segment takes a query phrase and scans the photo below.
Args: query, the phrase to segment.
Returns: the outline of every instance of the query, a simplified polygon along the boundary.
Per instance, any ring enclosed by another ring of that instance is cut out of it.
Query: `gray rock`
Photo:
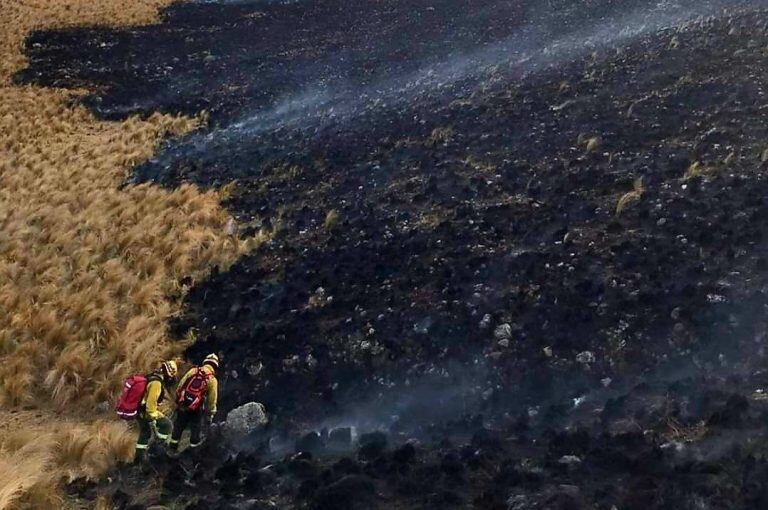
[[[507,340],[511,339],[512,335],[512,329],[510,324],[505,323],[498,326],[494,331],[494,335],[497,340],[502,340],[506,339]]]
[[[526,495],[522,494],[517,494],[509,497],[506,502],[508,510],[523,510],[527,509],[532,508],[533,504],[530,497]]]
[[[248,365],[246,369],[250,376],[253,377],[257,376],[262,370],[263,369],[263,365],[260,361],[256,363],[252,363]]]
[[[580,353],[576,357],[576,362],[583,364],[587,364],[594,363],[596,360],[595,355],[590,351],[585,351]]]
[[[561,464],[566,465],[573,465],[580,464],[582,460],[578,457],[573,455],[564,455],[557,461]]]
[[[263,404],[255,402],[250,402],[234,409],[228,413],[224,425],[224,430],[226,435],[231,438],[239,438],[249,434],[249,433],[262,427],[269,421]]]

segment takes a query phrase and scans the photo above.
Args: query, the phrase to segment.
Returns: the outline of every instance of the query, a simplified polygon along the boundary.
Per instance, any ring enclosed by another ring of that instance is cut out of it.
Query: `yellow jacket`
[[[151,420],[157,420],[165,417],[163,413],[159,410],[158,404],[161,399],[162,401],[163,387],[161,380],[154,378],[150,378],[148,382],[142,402],[142,406],[144,407],[144,414]]]
[[[204,365],[200,367],[209,377],[207,381],[205,408],[207,413],[211,416],[215,415],[217,410],[218,388],[218,383],[215,375],[215,371],[210,365]],[[199,367],[193,367],[185,373],[179,383],[178,388],[183,388],[187,380],[195,374],[198,368]]]

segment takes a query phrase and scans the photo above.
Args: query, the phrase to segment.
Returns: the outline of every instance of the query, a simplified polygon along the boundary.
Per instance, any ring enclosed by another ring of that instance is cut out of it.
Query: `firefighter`
[[[177,407],[172,436],[169,443],[171,451],[177,451],[181,435],[186,428],[190,427],[190,447],[194,448],[202,444],[202,427],[205,416],[211,421],[217,412],[218,384],[216,373],[219,367],[219,357],[215,354],[209,354],[203,361],[201,366],[191,368],[183,377],[178,386],[176,402]]]
[[[153,434],[161,441],[166,442],[171,432],[173,422],[160,411],[158,406],[164,400],[166,391],[174,384],[178,376],[178,368],[175,361],[171,360],[162,363],[157,370],[147,376],[147,383],[136,418],[139,426],[139,433],[136,446],[135,462],[140,463],[146,458],[147,450]]]

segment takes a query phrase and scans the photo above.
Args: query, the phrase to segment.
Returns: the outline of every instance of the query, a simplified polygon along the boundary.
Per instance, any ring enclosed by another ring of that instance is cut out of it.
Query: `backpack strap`
[[[146,378],[148,383],[152,381],[158,381],[163,382],[163,377],[157,372],[153,372],[145,376]]]

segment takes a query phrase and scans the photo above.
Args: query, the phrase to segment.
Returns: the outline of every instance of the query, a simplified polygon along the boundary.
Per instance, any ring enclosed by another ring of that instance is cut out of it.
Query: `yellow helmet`
[[[211,366],[215,369],[219,369],[219,359],[217,355],[213,353],[212,353],[205,357],[203,361],[203,365],[207,364]]]
[[[161,363],[161,369],[164,375],[170,379],[174,379],[175,380],[178,376],[178,370],[177,363],[173,360],[169,360]]]

